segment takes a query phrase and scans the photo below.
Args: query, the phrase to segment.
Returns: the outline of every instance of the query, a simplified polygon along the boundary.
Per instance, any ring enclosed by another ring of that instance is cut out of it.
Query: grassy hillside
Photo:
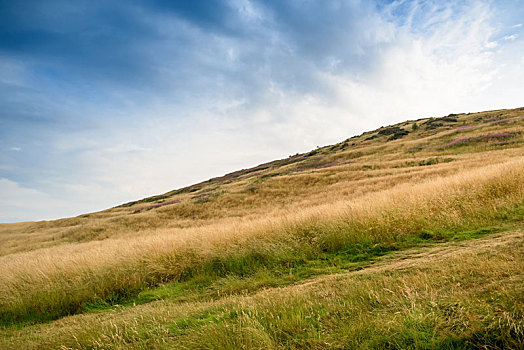
[[[205,182],[99,212],[62,220],[0,225],[0,347],[99,348],[286,348],[410,348],[461,347],[516,348],[524,346],[524,280],[523,276],[524,200],[524,108],[408,121],[355,136],[340,143],[235,172]]]

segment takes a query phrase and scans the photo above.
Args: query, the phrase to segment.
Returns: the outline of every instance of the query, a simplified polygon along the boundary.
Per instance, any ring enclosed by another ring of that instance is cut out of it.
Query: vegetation
[[[57,221],[0,225],[0,348],[227,348],[518,348],[524,346],[524,163],[522,156],[524,108],[426,119],[383,128],[307,153],[241,170],[189,187],[99,212]]]

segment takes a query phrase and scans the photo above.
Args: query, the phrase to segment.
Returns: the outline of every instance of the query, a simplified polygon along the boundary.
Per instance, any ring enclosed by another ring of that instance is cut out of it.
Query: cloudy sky
[[[107,208],[128,201],[160,193],[236,170],[340,141],[367,130],[403,120],[458,113],[524,106],[524,0],[486,1],[287,0],[112,1],[0,0],[0,222],[59,218]]]

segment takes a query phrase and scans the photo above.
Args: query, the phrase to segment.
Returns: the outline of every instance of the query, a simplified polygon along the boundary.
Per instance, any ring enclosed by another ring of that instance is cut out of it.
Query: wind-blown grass
[[[151,286],[167,281],[183,280],[194,273],[223,274],[232,273],[241,274],[251,269],[253,264],[278,262],[284,264],[305,257],[325,252],[339,252],[363,245],[375,245],[384,242],[396,242],[406,236],[428,230],[436,232],[487,226],[510,216],[522,203],[524,196],[524,162],[518,161],[503,165],[486,167],[458,175],[428,181],[414,186],[402,185],[392,189],[367,195],[350,202],[342,202],[322,206],[272,220],[260,221],[236,227],[195,230],[184,235],[171,236],[167,234],[130,240],[109,240],[56,248],[3,257],[0,261],[0,307],[3,323],[31,320],[46,320],[83,311],[89,303],[104,300],[110,303],[124,300]]]
[[[478,240],[457,242],[404,252],[359,271],[321,277],[296,285],[265,290],[254,295],[228,296],[214,301],[174,303],[164,301],[99,313],[78,315],[48,324],[30,326],[21,331],[14,329],[0,330],[0,347],[8,349],[38,348],[109,349],[195,349],[237,349],[346,349],[350,348],[375,349],[479,348],[500,349],[520,349],[524,344],[524,284],[524,259],[523,230],[518,230]]]
[[[91,349],[152,348],[514,348],[523,347],[523,318],[522,231],[524,216],[523,108],[417,120],[416,130],[411,121],[354,136],[343,142],[227,174],[204,182],[95,213],[60,220],[0,225],[0,348],[87,348]]]

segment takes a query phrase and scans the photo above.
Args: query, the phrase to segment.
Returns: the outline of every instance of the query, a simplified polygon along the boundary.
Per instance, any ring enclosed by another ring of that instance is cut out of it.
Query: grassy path
[[[485,346],[493,348],[517,348],[523,345],[524,245],[524,229],[514,229],[485,235],[480,238],[436,243],[394,251],[373,259],[370,265],[354,271],[341,271],[300,281],[287,286],[260,287],[250,291],[211,296],[203,290],[184,300],[172,295],[150,303],[67,317],[50,323],[28,326],[21,329],[9,328],[0,331],[0,348],[105,348],[303,348],[463,348]]]

